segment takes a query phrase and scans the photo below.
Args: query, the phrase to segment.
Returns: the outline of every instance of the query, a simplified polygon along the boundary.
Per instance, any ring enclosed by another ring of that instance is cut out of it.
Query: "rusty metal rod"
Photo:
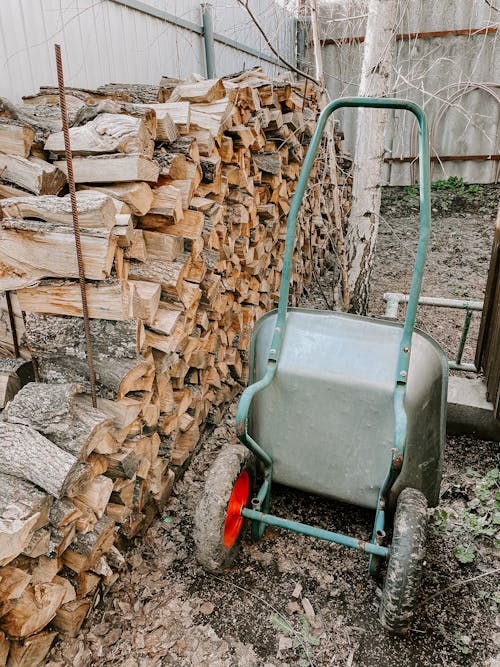
[[[11,301],[10,292],[5,292],[8,314],[12,337],[14,349],[14,354],[16,358],[20,358],[20,352],[17,331],[15,323],[15,319]]]
[[[76,193],[69,133],[69,127],[66,100],[65,95],[61,48],[59,44],[55,44],[55,50],[59,96],[63,130],[68,181],[71,201],[74,234],[77,258],[83,317],[86,347],[86,352],[89,369],[89,375],[93,408],[97,406],[96,395],[96,380],[88,309],[85,274],[81,243],[81,238],[76,197]]]

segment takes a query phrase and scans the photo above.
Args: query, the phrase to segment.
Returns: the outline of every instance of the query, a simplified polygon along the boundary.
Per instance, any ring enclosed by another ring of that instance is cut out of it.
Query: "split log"
[[[180,189],[170,185],[163,185],[152,189],[153,199],[149,213],[166,216],[171,218],[175,221],[181,220],[183,216],[183,210],[182,193]]]
[[[77,637],[85,619],[92,605],[92,599],[85,599],[69,602],[61,606],[57,611],[52,623],[58,630],[71,637]]]
[[[129,206],[132,213],[136,215],[144,215],[150,210],[152,202],[152,192],[150,187],[147,183],[139,181],[140,182],[121,183],[105,185],[95,185],[89,186],[82,184],[78,185],[78,189],[92,189],[124,202]]]
[[[152,158],[154,146],[152,133],[141,119],[123,114],[109,113],[101,113],[94,119],[79,127],[73,127],[69,130],[72,153],[77,156],[88,155],[111,154],[109,153],[140,154]],[[51,152],[63,155],[65,151],[63,131],[50,135],[45,143],[45,150]]]
[[[153,231],[144,231],[143,234],[148,258],[152,260],[171,261],[175,260],[184,250],[184,244],[183,239],[175,236],[171,236]]]
[[[31,148],[35,135],[34,131],[30,126],[18,121],[4,118],[0,118],[0,153],[20,156],[26,158],[29,156]]]
[[[0,360],[0,409],[4,407],[7,402],[12,399],[15,394],[21,387],[34,379],[34,370],[31,362],[21,358],[6,358]]]
[[[29,286],[43,277],[78,277],[78,270],[73,229],[68,226],[36,221],[10,219],[0,222],[0,290],[6,291]],[[117,241],[110,234],[109,230],[101,229],[81,229],[81,244],[87,278],[96,280],[107,278],[111,270]]]
[[[175,125],[176,125],[179,131],[183,133],[188,133],[190,128],[190,106],[189,102],[174,102],[169,100],[168,102],[161,103],[162,109],[168,112]]]
[[[161,293],[161,286],[152,282],[132,280],[129,283],[133,290],[133,316],[138,319],[142,320],[148,324],[154,320],[159,305]]]
[[[0,200],[0,210],[5,218],[34,218],[52,223],[72,225],[73,221],[70,196],[60,197],[47,195],[45,196],[16,198]],[[110,229],[116,225],[116,210],[111,197],[99,192],[87,191],[89,192],[78,192],[76,196],[79,222],[82,228],[103,228]]]
[[[150,109],[154,111],[156,115],[156,129],[155,140],[160,141],[173,142],[178,138],[179,134],[174,121],[168,109],[165,105],[158,103],[152,103],[150,104],[143,104],[137,105],[137,107]]]
[[[22,552],[28,545],[35,530],[48,523],[49,512],[52,500],[47,494],[26,481],[0,472],[0,566],[6,565]],[[0,452],[5,451],[5,445],[1,445]]]
[[[76,183],[113,183],[129,181],[140,181],[157,182],[159,173],[159,167],[154,161],[142,155],[130,154],[115,154],[85,157],[76,157],[73,161],[74,174]],[[62,160],[53,162],[55,166],[67,174],[66,162]],[[0,169],[2,164],[2,160],[0,156]]]
[[[58,167],[36,157],[25,158],[21,156],[9,155],[0,154],[0,172],[3,179],[21,187],[28,191],[38,195],[47,194],[58,194],[66,183],[66,176]]]
[[[108,516],[103,516],[97,523],[93,531],[85,534],[79,533],[71,546],[63,553],[63,560],[64,564],[76,573],[78,573],[90,568],[100,557],[104,553],[110,549],[114,541],[114,523]]]
[[[182,295],[183,289],[182,283],[189,269],[189,261],[183,254],[177,260],[169,262],[158,260],[151,260],[147,264],[131,263],[129,275],[131,280],[141,280],[161,284],[162,294],[168,297],[178,298]]]
[[[54,280],[42,280],[38,285],[17,290],[17,295],[21,309],[26,312],[49,315],[67,315],[79,317],[83,317],[80,286],[77,282]],[[102,281],[86,283],[86,289],[89,317],[94,319],[113,320],[128,320],[135,316],[134,309],[135,295],[134,286],[123,280],[110,279]]]
[[[0,422],[0,472],[30,481],[46,491],[51,495],[58,498],[66,494],[74,493],[78,486],[85,482],[88,475],[87,469],[73,456],[55,445],[49,440],[33,429],[22,425]]]
[[[223,98],[225,95],[224,85],[221,79],[213,79],[203,80],[204,79],[192,82],[183,82],[178,84],[173,90],[169,98],[169,102],[187,101],[199,103],[206,102],[211,102]]]
[[[0,628],[6,632],[10,637],[21,639],[40,631],[53,619],[64,598],[65,588],[59,584],[47,583],[45,584],[38,584],[27,589],[19,600],[9,612],[0,619]]]
[[[11,641],[9,657],[9,667],[35,667],[43,664],[57,635],[56,631],[44,631],[20,641]]]

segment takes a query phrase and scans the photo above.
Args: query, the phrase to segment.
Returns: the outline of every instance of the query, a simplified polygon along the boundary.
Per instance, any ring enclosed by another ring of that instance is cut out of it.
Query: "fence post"
[[[203,30],[203,36],[206,67],[206,75],[208,79],[216,77],[215,66],[214,31],[213,28],[213,5],[207,2],[201,2],[201,10]]]
[[[305,71],[305,67],[307,66],[306,59],[306,37],[307,29],[309,24],[308,17],[302,17],[302,16],[295,19],[295,39],[296,61],[296,65],[300,70]]]

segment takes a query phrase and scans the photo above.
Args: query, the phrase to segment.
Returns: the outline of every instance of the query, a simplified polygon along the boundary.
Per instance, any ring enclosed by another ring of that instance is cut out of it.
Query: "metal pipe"
[[[477,373],[478,371],[477,367],[474,364],[470,363],[463,363],[457,364],[456,362],[452,361],[448,361],[448,366],[450,370],[456,370],[469,372],[473,372]]]
[[[331,542],[386,558],[389,554],[389,549],[385,547],[358,539],[353,537],[314,527],[309,525],[294,521],[285,519],[246,508],[241,509],[241,515],[253,521],[276,527],[281,528]]]
[[[213,5],[208,2],[203,2],[201,5],[201,12],[203,28],[203,38],[205,55],[206,75],[209,80],[216,76],[215,61],[214,36],[213,23]]]
[[[468,300],[452,299],[441,297],[432,297],[424,296],[419,298],[418,305],[441,307],[446,308],[459,308],[474,311],[482,311],[483,307],[483,301],[475,300]],[[383,297],[387,303],[385,315],[390,317],[393,310],[394,306],[398,306],[401,302],[408,302],[408,295],[401,293],[384,293]],[[395,315],[397,318],[397,309]],[[389,309],[391,309],[389,314]]]
[[[460,341],[455,361],[456,365],[460,365],[461,363],[464,349],[466,340],[470,325],[472,314],[471,310],[467,309],[464,324]]]

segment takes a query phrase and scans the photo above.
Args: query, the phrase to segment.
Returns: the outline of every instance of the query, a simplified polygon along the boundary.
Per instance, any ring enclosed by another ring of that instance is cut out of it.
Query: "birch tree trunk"
[[[355,154],[352,205],[346,239],[349,273],[348,279],[351,312],[365,313],[367,308],[369,283],[377,236],[381,195],[381,183],[384,149],[384,140],[387,112],[379,110],[359,109]],[[369,4],[359,96],[386,97],[390,93],[391,69],[395,40],[395,30],[398,4],[397,0],[370,0]]]

